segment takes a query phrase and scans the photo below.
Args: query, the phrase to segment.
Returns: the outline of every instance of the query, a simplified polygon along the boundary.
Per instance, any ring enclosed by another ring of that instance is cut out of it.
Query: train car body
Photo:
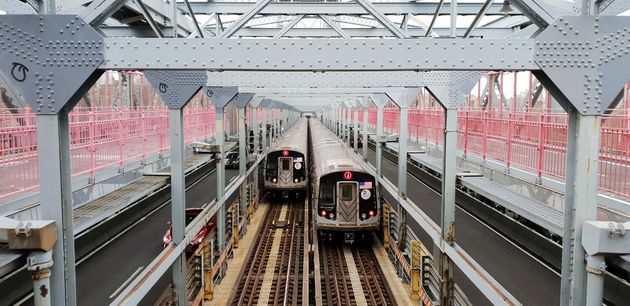
[[[264,188],[275,196],[279,196],[285,198],[301,198],[306,194],[308,181],[308,122],[306,118],[301,118],[284,134],[267,154],[264,165]]]
[[[377,180],[370,172],[365,162],[348,148],[330,131],[317,119],[309,119],[310,137],[311,174],[312,194],[312,206],[315,211],[315,226],[319,232],[334,231],[342,231],[347,235],[355,232],[376,230],[380,225],[379,213],[380,209],[377,192]]]

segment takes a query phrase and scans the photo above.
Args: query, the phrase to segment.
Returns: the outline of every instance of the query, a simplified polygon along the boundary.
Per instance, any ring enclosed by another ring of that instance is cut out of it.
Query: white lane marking
[[[117,288],[117,290],[112,293],[109,297],[109,299],[111,299],[118,295],[128,284],[129,283],[134,279],[137,274],[141,272],[144,267],[145,266],[140,266],[128,278]]]
[[[348,246],[344,246],[343,249],[344,256],[348,270],[350,280],[356,303],[356,304],[360,306],[367,305],[367,302],[359,276],[355,261],[354,260],[352,252]]]

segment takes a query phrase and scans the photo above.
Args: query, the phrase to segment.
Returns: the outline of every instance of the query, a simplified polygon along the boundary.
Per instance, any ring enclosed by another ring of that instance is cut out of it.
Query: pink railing
[[[160,154],[169,148],[168,111],[165,107],[144,107],[133,109],[116,110],[111,107],[101,108],[76,108],[70,113],[71,171],[73,177],[82,176],[95,177],[97,171],[112,167],[121,168],[133,161],[144,160],[151,155]],[[37,150],[36,117],[27,109],[16,110],[14,115],[5,109],[0,115],[0,204],[19,196],[24,192],[35,190],[39,185]],[[185,108],[185,138],[186,142],[202,139],[215,134],[215,114],[213,108],[201,106],[197,104]]]
[[[561,178],[565,178],[566,168],[567,115],[563,113],[505,112],[478,110],[460,110],[458,122],[459,133],[458,138],[458,146],[463,152],[476,154],[485,159],[503,162],[507,167],[517,167],[534,172],[540,178],[547,176]],[[630,117],[626,115],[605,115],[602,120],[600,159],[600,188],[604,191],[630,198]],[[443,111],[439,109],[410,109],[409,114],[409,135],[420,140],[439,144],[443,143]],[[399,109],[387,108],[384,111],[384,128],[397,131],[399,127]],[[369,122],[373,126],[376,121],[376,109],[370,109]]]

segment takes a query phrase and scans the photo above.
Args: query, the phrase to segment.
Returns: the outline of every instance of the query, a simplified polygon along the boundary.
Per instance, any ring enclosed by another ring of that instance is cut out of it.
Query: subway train
[[[308,122],[306,118],[300,118],[277,142],[267,155],[264,164],[264,188],[275,197],[280,197],[288,199],[297,199],[302,198],[306,195],[308,180],[308,162],[307,144],[308,140],[307,136]]]
[[[377,181],[363,160],[340,142],[340,140],[317,119],[309,119],[310,149],[311,164],[310,165],[312,192],[312,206],[315,211],[314,223],[317,230],[322,236],[327,235],[332,236],[335,232],[342,233],[346,242],[354,242],[356,233],[367,232],[378,229],[380,225],[380,204],[377,192]]]

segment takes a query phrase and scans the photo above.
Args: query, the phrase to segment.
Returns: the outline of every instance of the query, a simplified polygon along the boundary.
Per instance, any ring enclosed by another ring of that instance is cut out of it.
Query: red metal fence
[[[117,110],[112,107],[100,108],[76,108],[70,113],[71,171],[73,177],[84,176],[95,177],[97,171],[110,167],[122,168],[127,163],[145,159],[150,156],[163,152],[169,148],[168,111],[165,107],[145,107]],[[29,109],[14,110],[15,115],[6,111],[0,114],[0,204],[26,191],[34,190],[39,186],[37,150],[36,117]],[[184,109],[185,138],[186,142],[202,139],[215,134],[215,114],[213,108],[196,104]]]
[[[566,168],[567,115],[563,113],[503,112],[473,109],[459,110],[458,129],[458,147],[467,154],[474,153],[486,160],[502,161],[506,167],[516,167],[535,172],[539,178],[548,177],[565,178]],[[630,122],[628,114],[622,115],[604,115],[602,121],[600,159],[600,188],[604,191],[630,198]],[[439,109],[410,109],[409,114],[409,135],[417,140],[440,144],[443,142],[443,111]],[[395,131],[399,130],[399,109],[387,108],[384,111],[384,128]],[[370,125],[376,125],[376,109],[371,108],[368,117]]]

